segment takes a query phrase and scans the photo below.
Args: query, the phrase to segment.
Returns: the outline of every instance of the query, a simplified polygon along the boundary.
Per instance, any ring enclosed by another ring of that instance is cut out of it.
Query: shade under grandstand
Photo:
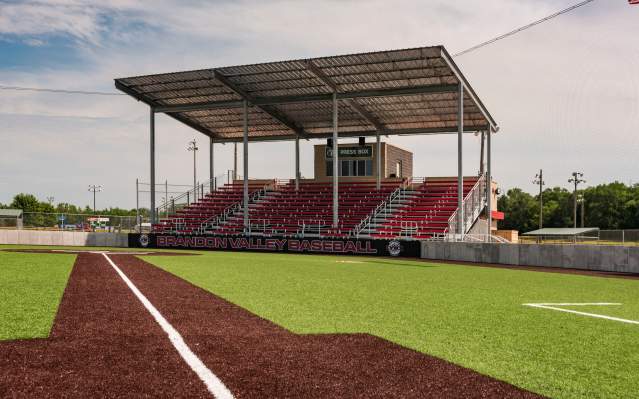
[[[248,142],[275,140],[296,140],[296,184],[299,179],[299,140],[332,137],[335,154],[339,137],[376,136],[378,145],[380,135],[404,135],[458,133],[459,208],[461,209],[462,165],[462,132],[487,132],[488,172],[490,176],[490,135],[498,130],[498,126],[477,95],[443,46],[415,48],[205,69],[114,79],[118,89],[149,105],[151,109],[151,184],[154,185],[154,113],[164,113],[208,136],[213,154],[213,143],[244,141],[245,206],[248,207]],[[336,155],[333,159],[334,223],[337,224],[338,162]],[[153,220],[154,192],[152,187],[151,207]],[[211,154],[210,170],[213,177],[213,159]]]

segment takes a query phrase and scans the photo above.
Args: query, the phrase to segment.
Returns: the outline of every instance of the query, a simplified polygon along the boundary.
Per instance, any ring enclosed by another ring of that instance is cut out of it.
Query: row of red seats
[[[226,209],[243,201],[243,183],[237,181],[225,185],[210,193],[208,193],[200,200],[178,210],[167,218],[161,219],[158,224],[153,225],[153,231],[158,232],[174,232],[186,234],[195,232],[206,221],[222,214]],[[249,195],[264,188],[264,182],[249,182]]]
[[[416,239],[427,239],[436,234],[444,233],[448,226],[449,219],[457,208],[458,188],[456,179],[441,179],[437,180],[427,180],[420,186],[415,189],[416,194],[405,206],[400,208],[375,231],[371,236],[375,238],[381,238],[388,239],[408,235]],[[477,182],[478,177],[464,177],[463,196],[467,195]]]
[[[252,232],[259,232],[271,235],[293,235],[303,233],[334,237],[345,237],[363,219],[370,214],[377,205],[388,198],[391,193],[399,187],[400,181],[382,182],[381,189],[377,190],[375,182],[341,182],[339,186],[339,225],[336,229],[332,227],[333,203],[332,198],[333,188],[331,182],[301,182],[298,191],[292,181],[274,191],[268,192],[264,198],[249,207],[249,215]],[[240,234],[243,230],[243,214],[241,210],[226,222],[217,232],[221,234]]]

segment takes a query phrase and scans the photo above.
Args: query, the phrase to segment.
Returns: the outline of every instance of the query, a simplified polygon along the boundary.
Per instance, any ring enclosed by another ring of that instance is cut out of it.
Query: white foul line
[[[557,306],[612,306],[623,305],[620,303],[616,303],[599,302],[595,303],[527,303],[522,305],[526,306],[547,309],[570,313],[591,317],[604,319],[626,323],[639,325],[639,321],[624,319],[615,317],[592,313],[583,312],[567,309],[556,307]]]
[[[197,356],[193,353],[177,330],[172,326],[121,270],[109,257],[106,253],[102,254],[135,295],[150,313],[168,336],[171,342],[183,359],[205,384],[209,392],[219,399],[234,399],[233,395],[217,376],[216,377]]]

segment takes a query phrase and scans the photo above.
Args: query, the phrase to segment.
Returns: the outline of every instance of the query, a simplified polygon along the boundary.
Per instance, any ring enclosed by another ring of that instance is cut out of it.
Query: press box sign
[[[338,147],[338,158],[372,158],[372,146],[354,146],[352,147]],[[332,159],[333,155],[333,148],[328,146],[327,145],[325,155],[326,159]]]

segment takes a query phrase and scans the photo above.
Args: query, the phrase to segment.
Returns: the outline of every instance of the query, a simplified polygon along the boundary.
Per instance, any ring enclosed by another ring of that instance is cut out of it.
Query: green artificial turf
[[[201,256],[183,257],[142,257],[166,270],[297,333],[337,333],[366,332],[419,351],[430,354],[544,395],[560,398],[626,398],[639,396],[639,326],[543,309],[525,307],[523,303],[556,302],[621,302],[623,306],[566,308],[639,320],[639,280],[633,280],[467,266],[447,265],[397,259],[220,252],[208,252]]]
[[[0,340],[35,338],[43,338],[49,335],[60,301],[76,256],[72,254],[50,254],[14,253],[0,251]]]

